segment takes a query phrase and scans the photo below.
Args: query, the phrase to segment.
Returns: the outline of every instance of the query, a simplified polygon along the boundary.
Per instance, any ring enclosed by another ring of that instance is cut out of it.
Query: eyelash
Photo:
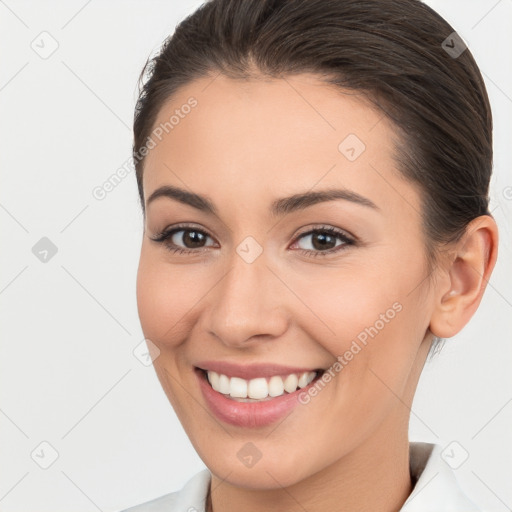
[[[335,228],[328,226],[311,229],[306,232],[298,234],[294,243],[303,237],[320,233],[327,233],[341,239],[344,243],[331,249],[323,251],[302,249],[296,249],[302,253],[312,257],[327,256],[344,250],[349,246],[355,245],[356,241],[348,236],[343,232]],[[190,231],[200,233],[212,238],[208,233],[189,225],[178,225],[170,229],[166,229],[155,237],[150,239],[158,243],[162,243],[166,249],[173,253],[186,254],[201,252],[206,248],[192,249],[184,249],[168,242],[169,239],[176,233],[182,231]]]

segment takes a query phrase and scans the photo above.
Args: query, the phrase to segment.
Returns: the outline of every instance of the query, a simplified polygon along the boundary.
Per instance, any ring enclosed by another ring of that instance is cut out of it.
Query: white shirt
[[[402,512],[480,512],[480,510],[460,489],[453,471],[441,457],[442,448],[438,445],[428,443],[410,442],[410,468],[412,479],[417,481],[412,492],[400,510]],[[205,504],[212,473],[207,468],[192,476],[182,489],[130,508],[120,512],[205,512]]]

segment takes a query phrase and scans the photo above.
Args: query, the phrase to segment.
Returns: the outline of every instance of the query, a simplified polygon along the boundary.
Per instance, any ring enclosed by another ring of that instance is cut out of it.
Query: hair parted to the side
[[[492,114],[484,82],[475,60],[467,48],[456,59],[443,48],[442,42],[455,31],[441,16],[419,0],[208,0],[178,25],[173,34],[165,40],[158,54],[146,63],[140,77],[139,97],[135,109],[133,151],[140,202],[144,213],[144,197],[142,181],[144,161],[140,153],[152,131],[160,109],[178,90],[196,79],[220,73],[235,79],[281,78],[302,73],[313,73],[326,83],[363,95],[392,122],[398,135],[394,150],[398,171],[418,187],[422,200],[422,215],[428,264],[431,269],[443,244],[459,241],[470,221],[481,215],[489,215],[489,186],[492,169]]]

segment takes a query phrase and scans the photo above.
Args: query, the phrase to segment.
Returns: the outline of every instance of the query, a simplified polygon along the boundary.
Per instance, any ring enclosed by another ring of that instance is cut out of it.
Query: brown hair
[[[422,213],[428,260],[431,267],[440,245],[460,239],[468,223],[478,216],[488,214],[488,193],[492,167],[492,116],[485,85],[474,58],[450,25],[432,9],[418,0],[208,0],[177,26],[174,33],[165,40],[159,53],[146,63],[140,77],[139,87],[146,75],[135,110],[133,150],[140,201],[144,212],[144,199],[142,183],[144,160],[140,155],[162,106],[180,88],[196,79],[220,72],[231,78],[244,79],[263,77],[278,78],[301,73],[314,73],[327,83],[363,94],[392,121],[400,136],[395,152],[399,173],[418,186],[422,197]]]

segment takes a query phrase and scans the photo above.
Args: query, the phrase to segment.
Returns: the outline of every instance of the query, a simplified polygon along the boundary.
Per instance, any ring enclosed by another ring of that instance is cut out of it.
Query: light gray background
[[[196,472],[204,467],[185,435],[150,366],[144,366],[132,353],[143,339],[136,310],[135,279],[143,225],[133,172],[101,202],[91,193],[129,159],[131,144],[131,125],[136,95],[136,81],[147,56],[154,52],[182,18],[200,5],[200,1],[73,1],[49,2],[0,0],[0,36],[2,55],[0,67],[1,153],[0,221],[2,230],[0,289],[2,337],[0,360],[0,511],[115,511],[180,488]],[[411,417],[411,439],[449,445],[455,458],[462,461],[465,449],[470,457],[455,471],[467,495],[487,510],[501,512],[512,508],[512,385],[510,374],[512,355],[510,319],[512,311],[511,233],[512,187],[510,135],[512,128],[512,0],[428,0],[466,40],[484,75],[494,112],[495,160],[491,209],[501,229],[499,261],[478,312],[464,330],[446,343],[440,355],[428,363],[420,382]],[[59,252],[43,264],[31,250],[43,236],[54,242]],[[46,59],[39,56],[58,44],[56,51]],[[51,463],[54,449],[59,456],[47,470],[39,466]]]

